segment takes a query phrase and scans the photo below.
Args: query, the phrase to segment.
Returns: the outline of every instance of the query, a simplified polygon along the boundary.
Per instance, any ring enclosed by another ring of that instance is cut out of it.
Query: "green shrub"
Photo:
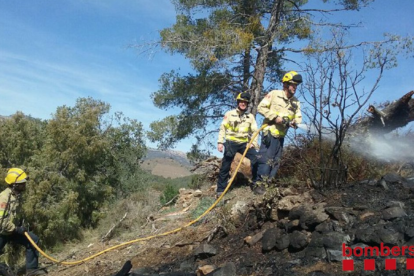
[[[197,175],[193,175],[191,179],[191,183],[189,184],[189,188],[192,189],[201,189],[201,188],[205,182],[206,184],[207,178],[205,174],[195,174]]]
[[[79,98],[74,107],[62,106],[57,108],[51,119],[46,121],[31,118],[21,113],[0,120],[0,167],[2,175],[12,166],[22,167],[28,174],[30,178],[22,207],[22,215],[41,238],[45,248],[51,247],[61,242],[80,238],[80,229],[85,228],[95,228],[103,216],[100,210],[110,202],[127,197],[133,192],[144,189],[145,185],[138,168],[139,161],[145,154],[145,148],[142,124],[135,120],[130,119],[117,112],[113,115],[109,115],[110,105],[91,98]]]
[[[191,182],[191,180],[192,176],[188,176],[176,178],[167,178],[160,176],[152,175],[148,172],[148,182],[147,180],[146,186],[161,192],[165,190],[165,185],[170,185],[176,187],[177,189],[184,188],[188,188]]]
[[[162,205],[164,205],[172,200],[173,200],[174,203],[177,198],[177,194],[178,196],[179,192],[178,188],[170,184],[167,184],[164,189],[163,193],[160,197],[160,201]]]
[[[206,197],[202,197],[199,204],[192,212],[191,215],[192,219],[196,219],[197,218],[205,212],[215,201],[215,199],[214,198]]]

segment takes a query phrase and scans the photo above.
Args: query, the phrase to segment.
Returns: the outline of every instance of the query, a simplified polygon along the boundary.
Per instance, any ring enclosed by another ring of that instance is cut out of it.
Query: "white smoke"
[[[386,135],[370,135],[366,137],[364,136],[352,136],[346,140],[346,145],[355,153],[382,161],[391,162],[407,162],[414,163],[414,149],[413,136],[396,136],[395,134],[391,133]],[[318,135],[319,132],[314,125],[298,124],[299,129],[314,137]],[[334,142],[336,138],[335,131],[334,129],[324,128],[320,131],[324,140],[328,140]]]
[[[350,146],[352,150],[358,153],[375,158],[382,161],[393,162],[393,161],[406,162],[414,162],[414,150],[413,143],[412,139],[401,137],[396,137],[392,135],[383,137],[379,136],[371,136],[363,138],[351,138],[350,142]]]

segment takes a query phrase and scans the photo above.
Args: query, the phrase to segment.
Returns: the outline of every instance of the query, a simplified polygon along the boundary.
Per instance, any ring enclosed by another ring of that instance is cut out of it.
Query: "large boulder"
[[[251,169],[251,164],[249,159],[245,157],[242,162],[238,171],[238,177],[242,177],[247,179],[251,178],[252,174]],[[242,157],[242,154],[238,153],[236,153],[235,157],[232,162],[230,170],[230,174],[233,175]]]
[[[289,213],[289,220],[299,220],[299,224],[302,229],[309,230],[314,230],[316,226],[327,220],[330,217],[326,213],[324,207],[323,209],[323,204],[318,204],[312,205],[302,205],[292,208]]]

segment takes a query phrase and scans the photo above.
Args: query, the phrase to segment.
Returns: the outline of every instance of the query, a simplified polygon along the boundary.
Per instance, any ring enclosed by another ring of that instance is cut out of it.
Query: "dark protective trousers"
[[[282,155],[283,150],[284,138],[276,138],[269,134],[265,136],[262,134],[260,149],[258,155],[258,172],[257,181],[262,182],[264,181],[269,182],[275,177],[280,166],[280,162]]]
[[[226,188],[228,184],[229,174],[231,164],[237,152],[243,154],[246,148],[247,143],[238,143],[230,141],[225,142],[225,149],[220,170],[219,173],[217,187],[217,192],[223,192]],[[247,152],[245,157],[249,159],[251,163],[252,179],[253,183],[255,183],[257,179],[257,152],[254,148],[250,148]]]
[[[12,233],[14,234],[8,235],[0,235],[0,252],[8,242],[13,242],[22,245],[26,248],[26,269],[37,269],[38,267],[38,252],[32,245],[29,241],[24,234]],[[33,241],[37,244],[38,244],[39,239],[34,233],[30,232],[28,232]]]

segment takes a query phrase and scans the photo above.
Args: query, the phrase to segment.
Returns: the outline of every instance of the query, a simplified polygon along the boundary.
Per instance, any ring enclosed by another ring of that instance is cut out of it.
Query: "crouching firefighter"
[[[219,173],[217,187],[217,192],[216,196],[219,197],[226,188],[228,184],[229,174],[231,164],[237,152],[243,154],[249,141],[251,136],[258,130],[256,121],[254,116],[247,111],[251,97],[249,93],[244,92],[237,95],[237,108],[226,112],[223,120],[220,126],[218,141],[218,151],[222,153],[224,147],[224,152],[221,167]],[[255,183],[257,176],[257,158],[258,140],[256,136],[245,156],[251,161],[252,179],[253,183]]]
[[[5,181],[8,185],[8,187],[0,193],[0,252],[8,242],[16,243],[22,245],[26,248],[26,275],[43,275],[47,273],[38,267],[38,252],[29,241],[25,235],[28,230],[17,222],[17,218],[22,194],[26,188],[26,184],[29,178],[23,170],[19,168],[12,168],[8,170]],[[39,239],[36,235],[31,232],[27,232],[34,242],[38,243]]]

